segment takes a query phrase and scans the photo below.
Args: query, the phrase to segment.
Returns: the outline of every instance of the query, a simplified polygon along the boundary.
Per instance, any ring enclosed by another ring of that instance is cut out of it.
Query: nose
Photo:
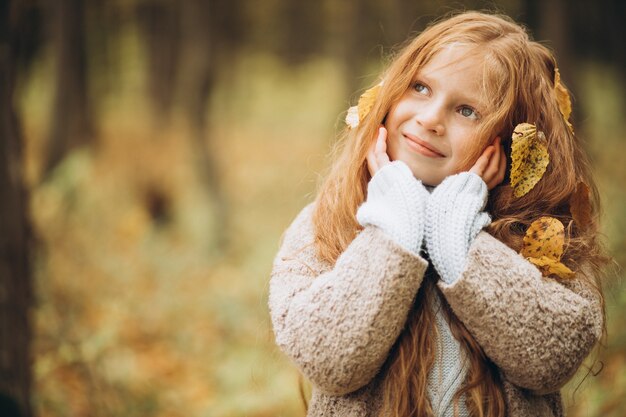
[[[426,129],[434,133],[439,136],[443,135],[445,133],[444,116],[444,105],[435,101],[431,101],[428,105],[423,107],[416,115],[416,121]]]

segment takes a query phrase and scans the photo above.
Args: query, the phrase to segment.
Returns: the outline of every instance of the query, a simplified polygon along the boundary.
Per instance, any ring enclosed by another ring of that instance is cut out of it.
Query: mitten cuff
[[[368,185],[368,200],[371,198],[383,198],[388,192],[396,187],[403,190],[402,193],[410,193],[414,182],[417,181],[409,167],[403,161],[394,161],[380,168],[371,179]]]
[[[456,198],[456,196],[462,194],[477,197],[486,202],[487,192],[487,185],[479,175],[471,172],[461,172],[461,173],[449,176],[436,188],[443,195],[448,195],[452,198]]]

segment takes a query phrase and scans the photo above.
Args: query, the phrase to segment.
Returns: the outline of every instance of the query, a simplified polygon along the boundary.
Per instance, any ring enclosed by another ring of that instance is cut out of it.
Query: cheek
[[[476,138],[476,135],[472,135],[469,139],[460,141],[457,145],[456,160],[455,164],[459,172],[469,170],[473,166],[484,150],[484,146],[480,145],[482,141]]]
[[[397,130],[404,121],[411,117],[412,110],[414,106],[411,101],[406,99],[402,99],[393,106],[390,109],[385,120],[385,126],[389,129],[393,130]]]
[[[398,150],[399,146],[398,139],[397,135],[393,134],[391,134],[388,130],[387,143],[387,153],[392,160],[396,160],[398,155]]]
[[[396,107],[389,112],[385,118],[384,123],[384,125],[388,132],[393,132],[397,130],[398,126],[398,113]]]

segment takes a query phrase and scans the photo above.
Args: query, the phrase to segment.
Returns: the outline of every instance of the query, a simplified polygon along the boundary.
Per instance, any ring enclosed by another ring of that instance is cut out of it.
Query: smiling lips
[[[416,137],[410,134],[403,133],[403,135],[406,140],[407,144],[414,152],[430,157],[443,158],[445,156],[431,145]]]

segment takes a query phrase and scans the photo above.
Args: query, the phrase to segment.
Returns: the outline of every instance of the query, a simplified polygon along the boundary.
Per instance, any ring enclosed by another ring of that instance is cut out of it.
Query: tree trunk
[[[226,36],[226,34],[217,30],[217,19],[220,12],[219,8],[224,2],[197,0],[188,0],[183,3],[183,35],[185,48],[182,56],[185,72],[181,77],[183,81],[181,88],[184,99],[183,105],[191,130],[191,145],[194,153],[196,170],[213,203],[216,228],[213,234],[215,245],[219,250],[223,250],[228,246],[227,233],[229,220],[228,215],[227,199],[221,185],[218,162],[211,149],[212,142],[208,134],[210,130],[207,117],[209,112],[209,98],[212,92],[217,69],[217,57],[220,46],[220,36]],[[229,65],[222,60],[219,65]]]
[[[346,104],[355,105],[358,98],[358,93],[362,92],[364,87],[369,87],[369,80],[367,80],[367,69],[368,51],[375,51],[378,44],[371,35],[377,28],[371,29],[369,23],[372,23],[364,0],[356,0],[341,2],[336,2],[329,0],[329,12],[328,20],[329,30],[329,41],[328,45],[330,53],[340,63],[344,79]]]
[[[161,127],[168,121],[174,98],[180,58],[181,40],[181,23],[180,2],[162,2],[141,2],[137,10],[137,18],[144,42],[148,61],[148,88],[157,127]]]
[[[323,26],[322,9],[317,2],[307,2],[287,1],[282,3],[279,15],[282,17],[279,21],[282,28],[282,49],[281,54],[284,60],[290,65],[296,65],[301,64],[315,54],[321,52]]]
[[[31,416],[30,398],[31,382],[29,345],[31,337],[31,332],[28,317],[28,310],[32,300],[31,280],[28,260],[30,235],[27,218],[27,196],[22,177],[21,135],[18,121],[13,102],[13,90],[15,83],[15,67],[16,43],[11,18],[15,3],[8,0],[0,0],[0,135],[1,139],[0,144],[0,416]]]
[[[88,78],[84,21],[84,2],[80,0],[54,0],[53,5],[54,18],[52,30],[55,43],[56,63],[56,88],[52,111],[51,128],[43,173],[46,177],[69,151],[88,142],[93,133],[93,123],[87,76]]]
[[[568,3],[564,0],[547,0],[536,5],[536,33],[535,38],[541,41],[548,41],[548,45],[553,49],[554,56],[563,81],[566,86],[572,93],[573,98],[577,96],[578,89],[576,83],[575,73],[576,69],[572,38],[574,17]],[[573,100],[573,112],[572,117],[575,121],[575,125],[583,119],[582,110],[576,101]]]

